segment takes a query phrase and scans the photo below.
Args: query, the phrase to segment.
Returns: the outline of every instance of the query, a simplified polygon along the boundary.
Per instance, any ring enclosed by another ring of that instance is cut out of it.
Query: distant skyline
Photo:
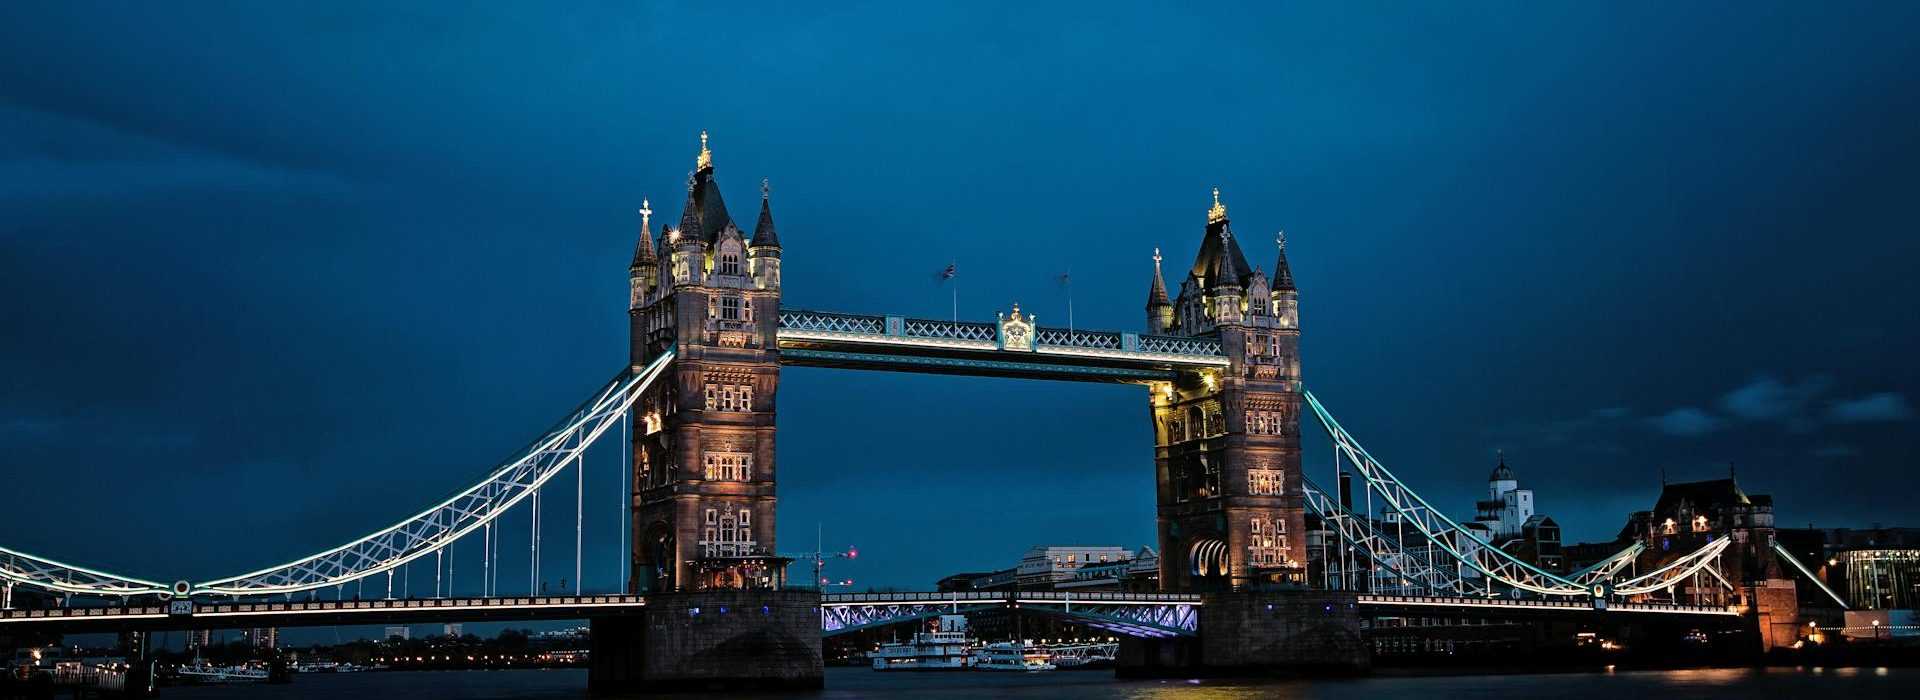
[[[1671,481],[1738,476],[1749,493],[1773,493],[1781,526],[1920,525],[1914,490],[1920,240],[1912,224],[1920,148],[1919,6],[1903,3],[1652,3],[1194,7],[950,4],[766,7],[735,15],[707,6],[125,5],[81,2],[0,6],[0,23],[25,28],[0,47],[0,321],[1,545],[136,576],[204,578],[267,566],[387,525],[458,488],[548,426],[625,360],[627,267],[644,197],[660,218],[675,217],[703,128],[710,133],[719,184],[742,218],[767,177],[784,248],[788,306],[947,318],[956,300],[935,278],[952,262],[960,317],[985,320],[1017,303],[1049,324],[1066,322],[1069,268],[1075,326],[1138,332],[1156,246],[1174,284],[1200,244],[1211,188],[1218,186],[1251,262],[1271,271],[1281,228],[1301,294],[1304,381],[1373,453],[1454,517],[1470,517],[1498,449],[1570,541],[1606,540]],[[926,588],[946,573],[1011,566],[1030,545],[1153,545],[1153,462],[1145,395],[1135,387],[786,368],[779,394],[780,551],[859,545],[861,559],[830,566],[859,585]],[[615,519],[611,469],[588,476],[588,518]],[[618,542],[608,526],[587,532],[590,562],[611,562]],[[1307,471],[1332,469],[1316,425],[1307,424]],[[611,582],[612,564],[588,564],[588,585]]]

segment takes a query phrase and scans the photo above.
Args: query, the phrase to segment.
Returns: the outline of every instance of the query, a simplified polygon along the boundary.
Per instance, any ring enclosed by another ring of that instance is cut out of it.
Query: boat
[[[884,644],[870,655],[873,669],[877,671],[909,671],[964,670],[970,667],[970,651],[974,643],[969,634],[966,617],[962,615],[940,615],[933,630],[916,632],[909,642],[892,642]]]
[[[1044,649],[1027,642],[1000,642],[987,645],[975,651],[972,660],[972,667],[979,670],[1032,672],[1053,670],[1057,667],[1050,661],[1050,654]]]
[[[179,680],[186,683],[202,684],[263,683],[269,681],[270,673],[267,668],[252,665],[215,666],[201,661],[195,663],[181,666],[174,671]]]

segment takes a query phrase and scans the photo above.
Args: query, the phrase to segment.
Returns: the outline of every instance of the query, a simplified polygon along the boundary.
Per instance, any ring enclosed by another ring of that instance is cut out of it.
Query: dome
[[[1503,451],[1496,467],[1489,476],[1489,481],[1513,481],[1515,478],[1513,471],[1505,464]]]

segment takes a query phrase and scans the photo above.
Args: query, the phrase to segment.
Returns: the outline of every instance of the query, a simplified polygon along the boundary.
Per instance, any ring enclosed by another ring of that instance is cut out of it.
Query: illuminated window
[[[752,386],[744,384],[725,384],[709,383],[704,386],[705,409],[711,411],[746,412],[752,410]]]
[[[747,556],[754,553],[755,543],[752,537],[750,511],[743,509],[736,511],[733,504],[728,504],[722,509],[706,509],[708,523],[715,526],[703,529],[703,540],[699,543],[704,556],[713,557]]]
[[[1287,546],[1284,536],[1286,532],[1284,520],[1252,517],[1249,526],[1249,563],[1255,566],[1278,566],[1287,563]]]
[[[736,321],[742,320],[742,298],[728,296],[720,299],[720,318],[723,320]]]
[[[704,479],[712,481],[748,481],[752,479],[752,454],[736,452],[707,452],[704,456]]]
[[[719,256],[718,267],[718,274],[729,275],[741,275],[740,255],[736,252],[728,251],[723,253]]]
[[[1284,490],[1283,471],[1271,469],[1248,469],[1249,493],[1253,495],[1282,495]]]

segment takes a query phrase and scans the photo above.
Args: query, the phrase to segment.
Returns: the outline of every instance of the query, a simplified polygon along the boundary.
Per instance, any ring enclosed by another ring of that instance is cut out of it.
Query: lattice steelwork
[[[1222,352],[1219,341],[1203,338],[1141,335],[1139,339],[1139,351],[1144,352],[1193,355],[1220,356]]]
[[[71,565],[0,547],[0,579],[10,585],[21,584],[66,593],[120,596],[163,593],[169,589],[160,583],[122,576]]]
[[[1401,563],[1394,572],[1415,574],[1408,578],[1436,594],[1458,594],[1472,589],[1460,580],[1469,569],[1487,579],[1483,586],[1498,585],[1546,596],[1591,597],[1628,597],[1668,590],[1701,572],[1720,578],[1716,563],[1731,540],[1724,537],[1654,570],[1620,582],[1612,579],[1640,553],[1637,544],[1589,568],[1565,576],[1551,573],[1487,543],[1431,505],[1392,474],[1347,433],[1310,391],[1304,396],[1333,443],[1337,463],[1343,461],[1364,478],[1370,497],[1377,497],[1395,517],[1395,527],[1413,526],[1418,547],[1437,549],[1443,556],[1428,556],[1423,566],[1400,547],[1404,539],[1380,536],[1369,517],[1362,517],[1335,506],[1323,493],[1317,500],[1310,497],[1308,504],[1339,529],[1343,542],[1340,552],[1331,554],[1328,559],[1343,555],[1347,546],[1352,546],[1364,557]],[[1452,577],[1434,562],[1458,562]],[[1368,520],[1364,528],[1346,521]],[[1351,563],[1344,563],[1341,570],[1351,571]]]
[[[1121,334],[1112,332],[1088,331],[1078,331],[1054,328],[1040,328],[1035,333],[1038,344],[1042,345],[1105,350],[1120,350],[1123,346]]]
[[[782,310],[779,316],[780,328],[805,331],[869,334],[877,335],[886,334],[885,317],[795,310]]]
[[[1088,626],[1134,637],[1160,638],[1198,634],[1200,597],[1191,594],[1020,592],[956,592],[952,593],[849,594],[823,596],[821,606],[822,632],[829,636],[936,616],[997,608],[1018,609],[1068,619]]]
[[[399,523],[331,550],[247,574],[195,584],[191,592],[239,595],[291,593],[333,586],[391,570],[441,548],[494,520],[580,457],[600,436],[619,422],[640,395],[660,376],[675,354],[669,350],[639,372],[622,371],[552,431],[529,447],[522,455],[491,472],[484,480],[439,504]]]
[[[912,337],[982,341],[995,341],[997,337],[997,328],[994,324],[912,319],[906,319],[903,324],[905,336]]]

